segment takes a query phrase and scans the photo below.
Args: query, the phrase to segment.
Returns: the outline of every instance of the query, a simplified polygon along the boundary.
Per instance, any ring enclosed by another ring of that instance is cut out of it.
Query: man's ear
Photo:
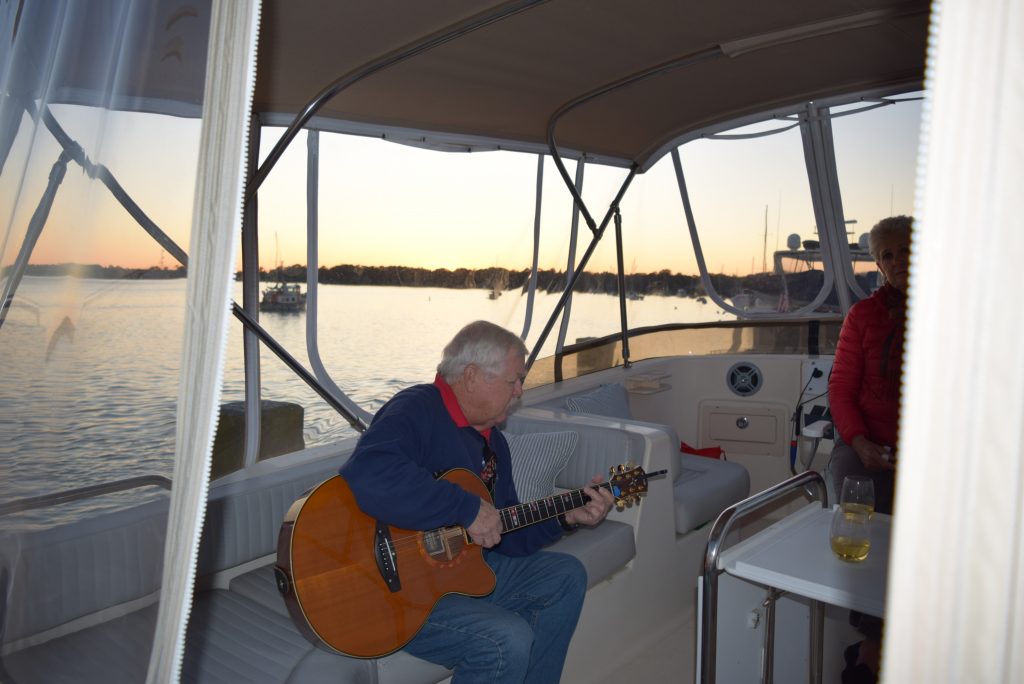
[[[482,376],[482,371],[478,365],[471,363],[464,368],[463,375],[463,379],[467,387],[472,389]]]

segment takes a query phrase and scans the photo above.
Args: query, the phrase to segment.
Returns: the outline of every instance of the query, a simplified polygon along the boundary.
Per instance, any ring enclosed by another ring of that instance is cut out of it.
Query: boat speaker
[[[763,383],[763,378],[762,373],[756,365],[748,362],[740,362],[733,365],[727,373],[727,384],[732,392],[737,395],[743,397],[748,397],[754,395],[760,390]]]

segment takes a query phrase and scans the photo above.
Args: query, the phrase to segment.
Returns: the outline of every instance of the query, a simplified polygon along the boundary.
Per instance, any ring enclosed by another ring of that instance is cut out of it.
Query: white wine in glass
[[[844,561],[853,562],[860,562],[867,558],[871,547],[870,528],[870,515],[862,510],[850,511],[841,506],[835,509],[830,528],[830,543],[832,550],[838,558]]]

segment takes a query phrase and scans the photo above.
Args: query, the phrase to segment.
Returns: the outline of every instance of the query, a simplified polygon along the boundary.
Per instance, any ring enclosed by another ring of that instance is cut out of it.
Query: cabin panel
[[[788,424],[786,406],[775,404],[708,401],[700,404],[700,435],[699,442],[701,446],[718,446],[724,449],[729,460],[744,465],[750,473],[753,491],[760,491],[784,479],[790,474],[788,461],[789,441],[785,429]]]
[[[772,412],[759,408],[755,412],[744,406],[725,406],[717,404],[703,407],[706,417],[707,430],[709,439],[718,443],[733,442],[752,444],[771,445],[777,441],[781,426],[780,422]]]

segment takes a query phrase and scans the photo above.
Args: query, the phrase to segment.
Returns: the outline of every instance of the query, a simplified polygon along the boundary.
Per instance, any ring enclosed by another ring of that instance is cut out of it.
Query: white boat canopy
[[[263,2],[253,111],[266,123],[286,125],[300,113],[315,114],[317,128],[382,136],[405,142],[464,150],[471,146],[547,152],[550,133],[567,157],[585,153],[588,160],[646,169],[685,133],[723,121],[841,93],[922,83],[929,3],[921,1],[792,0],[783,4],[739,2],[687,3],[676,0],[552,0],[329,3],[268,0]],[[4,24],[27,39],[13,42],[19,51],[47,50],[55,26],[62,27],[61,44],[76,50],[75,67],[52,74],[52,54],[17,61],[36,65],[37,71],[22,70],[9,85],[8,97],[26,102],[44,97],[49,104],[71,103],[184,116],[200,115],[204,79],[208,8],[166,0],[135,4],[132,23],[147,29],[118,45],[120,70],[113,85],[106,81],[104,36],[116,34],[122,4],[104,0],[89,3],[88,11],[58,3],[6,4]],[[344,90],[311,113],[309,105],[319,94]],[[74,22],[55,21],[55,14],[76,13]]]
[[[254,110],[267,120],[281,124],[330,86],[352,85],[317,110],[317,127],[391,137],[408,142],[443,147],[469,144],[545,152],[552,132],[561,150],[585,153],[590,161],[649,167],[685,132],[768,109],[853,91],[920,82],[923,75],[929,3],[880,1],[851,3],[840,0],[797,0],[783,4],[738,2],[685,3],[674,0],[643,0],[635,2],[565,0],[498,2],[459,0],[427,3],[329,3],[312,14],[293,2],[264,1]]]

